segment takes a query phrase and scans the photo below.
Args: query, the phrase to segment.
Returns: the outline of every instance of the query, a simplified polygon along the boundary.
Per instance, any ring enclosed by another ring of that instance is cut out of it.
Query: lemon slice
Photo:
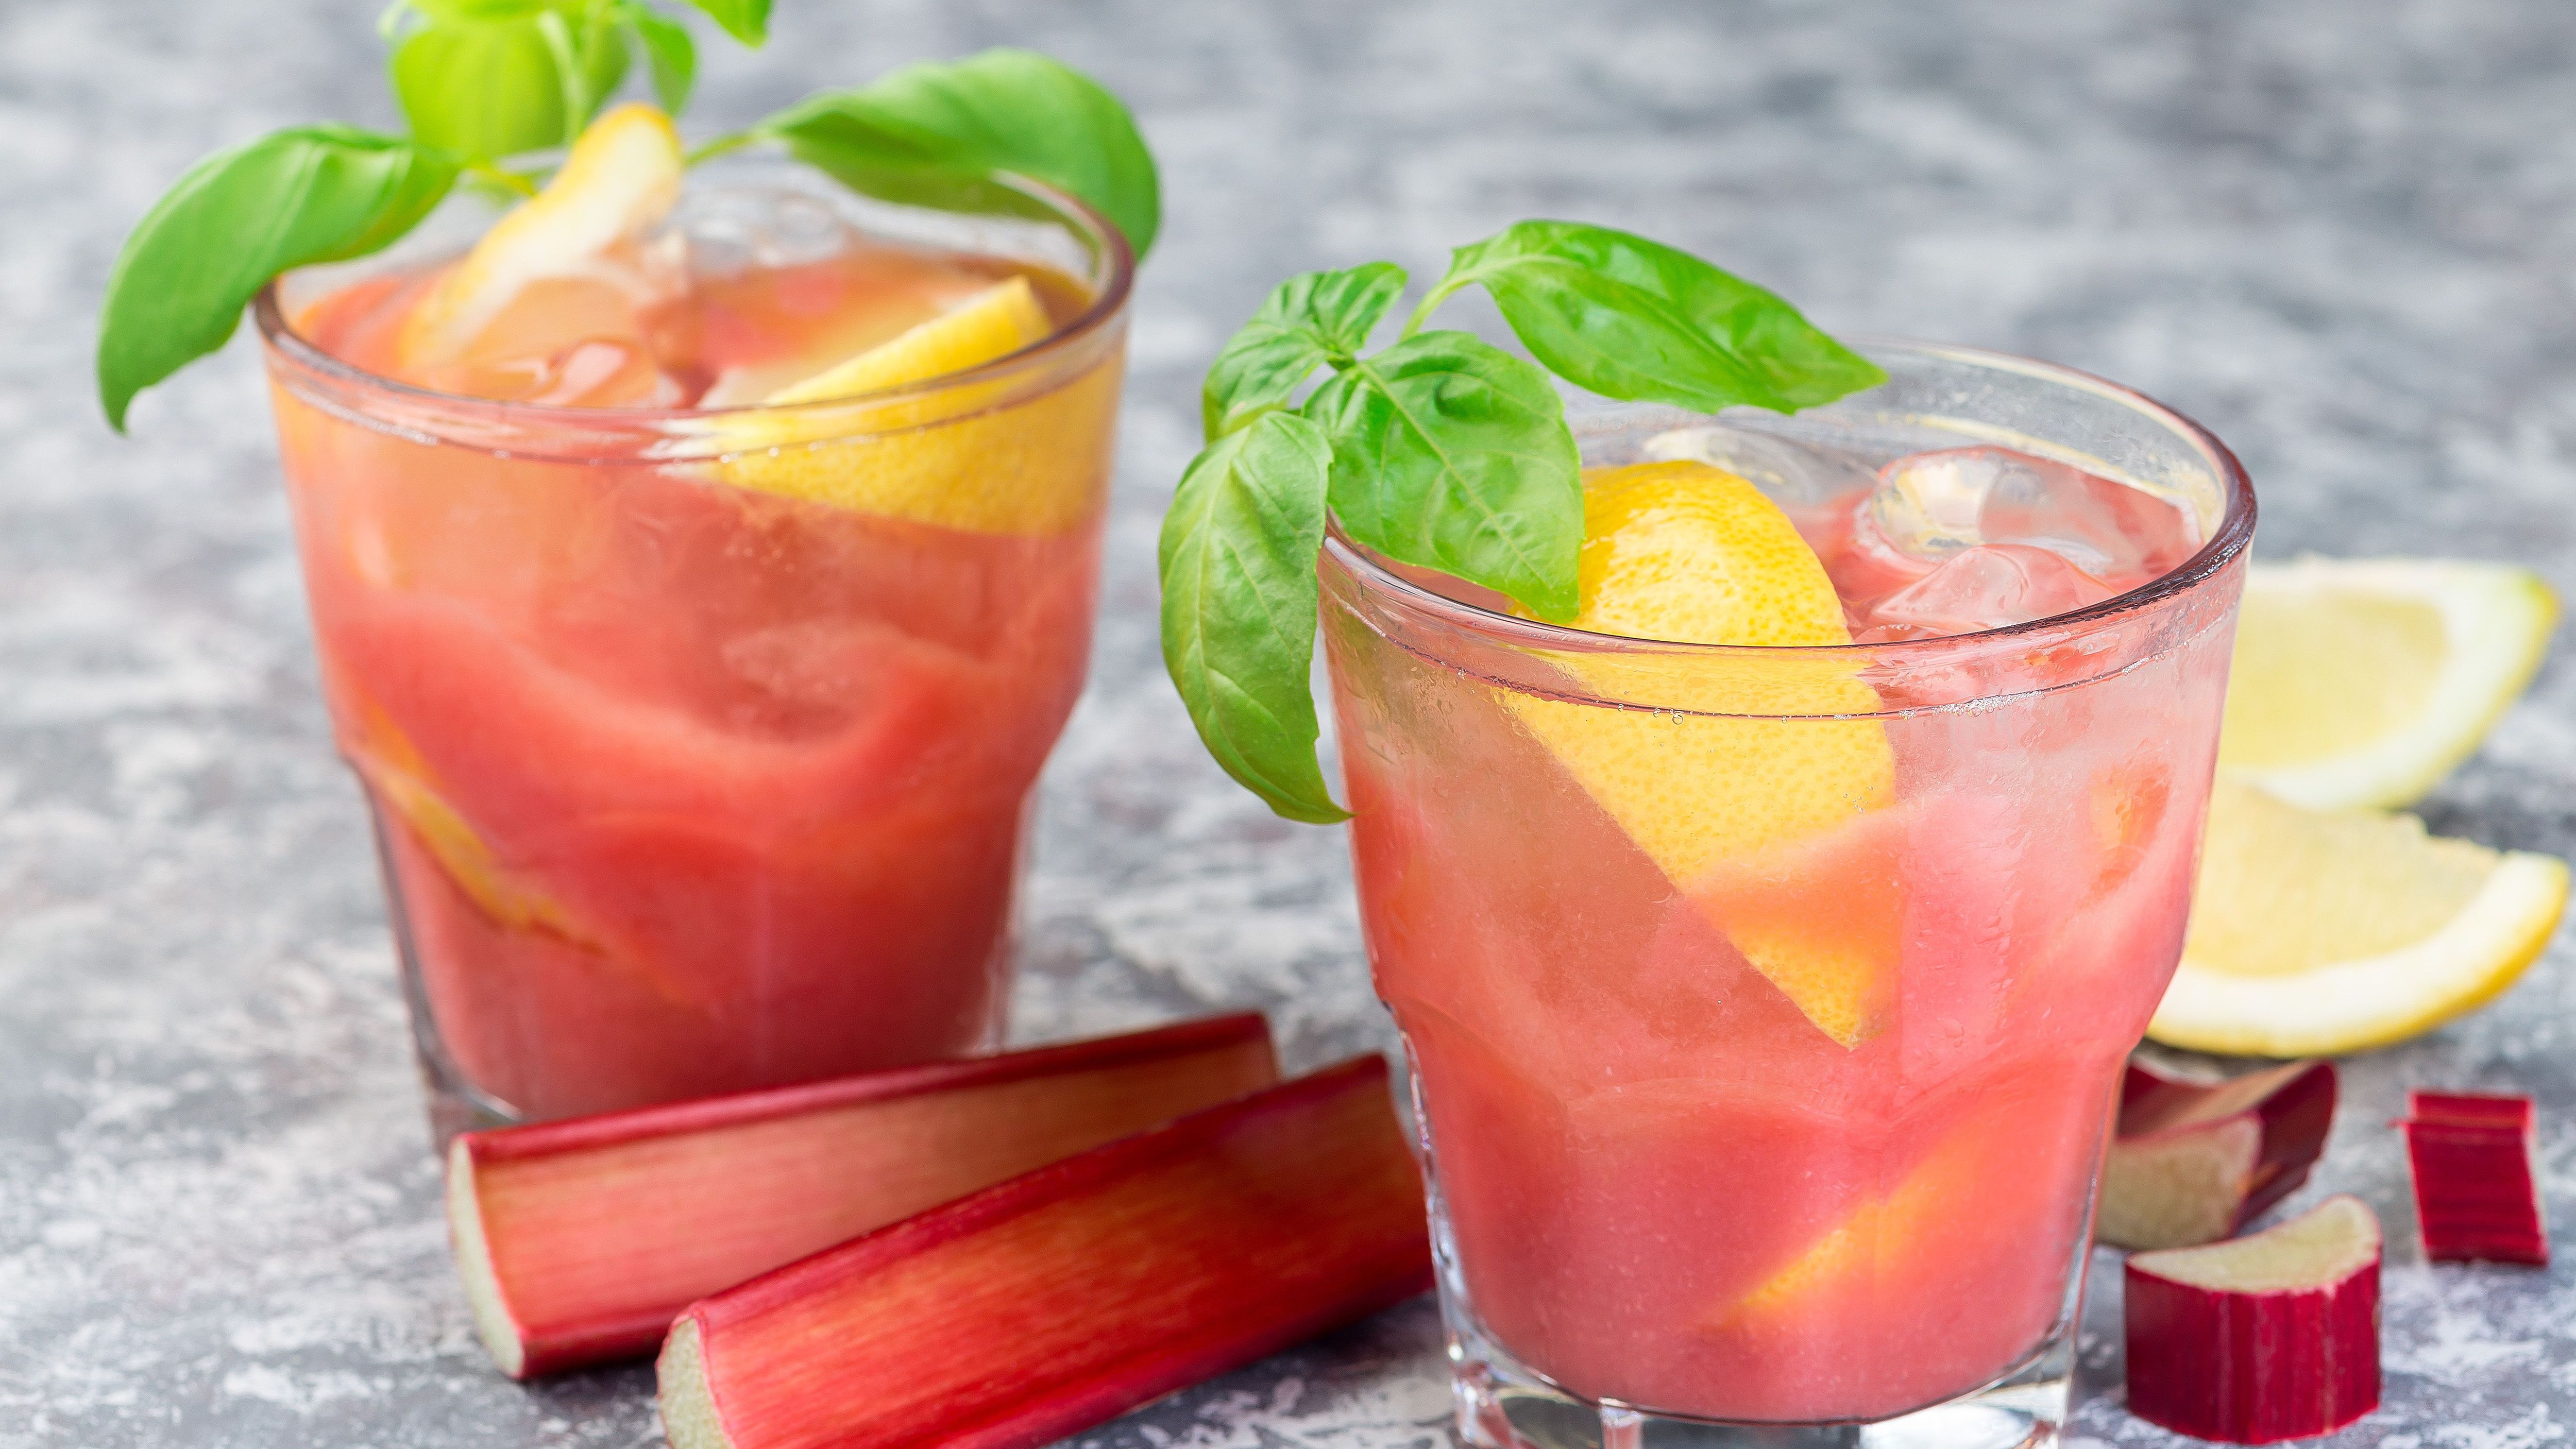
[[[1610,697],[1652,700],[1663,712],[1508,695],[1507,706],[1677,886],[1701,904],[1752,964],[1830,1038],[1852,1047],[1886,1024],[1896,930],[1853,917],[1902,909],[1886,891],[1830,892],[1848,913],[1810,911],[1821,867],[1846,858],[1860,871],[1875,852],[1805,846],[1890,802],[1894,763],[1883,728],[1872,719],[1741,717],[1867,715],[1879,698],[1836,660],[1671,660],[1606,654],[1560,661],[1583,684]],[[1778,507],[1749,482],[1702,463],[1674,460],[1589,472],[1577,629],[1688,644],[1827,645],[1850,643],[1840,604],[1818,558]]]
[[[924,396],[900,396],[847,409],[788,409],[788,405],[830,402],[957,374],[1044,341],[1053,325],[1028,278],[1015,276],[859,355],[768,396],[763,408],[718,417],[719,476],[736,487],[951,528],[993,533],[1054,533],[1082,522],[1098,507],[1108,419],[1114,409],[1115,367],[1095,366],[1073,382],[1028,401],[1004,401],[1013,380],[970,382]]]
[[[2544,949],[2567,899],[2568,867],[2556,858],[2428,836],[2418,818],[2366,810],[2311,812],[2248,786],[2221,780],[2212,797],[2198,883],[2182,963],[2148,1030],[2151,1037],[2172,1046],[2209,1052],[2290,1057],[2334,1054],[2382,1045],[2422,1033],[2503,993]]]
[[[2251,569],[2238,625],[2220,754],[2222,773],[2309,809],[2410,805],[2467,757],[2533,678],[2558,614],[2557,600],[2536,574],[2506,565],[2436,560],[2332,560],[2313,558]]]
[[[829,369],[779,390],[763,401],[771,406],[846,398],[964,371],[1043,340],[1052,325],[1028,278],[1016,276],[971,296],[953,308]]]
[[[662,221],[679,197],[683,167],[681,141],[667,114],[640,101],[614,108],[590,122],[544,190],[499,220],[406,318],[398,345],[402,363],[412,367],[448,362],[463,354],[526,288],[544,280],[585,275],[608,249]]]

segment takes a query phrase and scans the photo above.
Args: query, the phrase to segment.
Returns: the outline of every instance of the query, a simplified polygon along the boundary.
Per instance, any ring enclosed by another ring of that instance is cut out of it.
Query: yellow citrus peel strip
[[[405,319],[397,355],[406,369],[433,365],[457,359],[531,284],[590,273],[608,250],[643,233],[666,217],[679,196],[683,167],[682,143],[667,114],[640,101],[610,109],[589,123],[543,191],[500,219]]]
[[[1650,700],[1672,713],[1508,695],[1507,705],[1674,883],[1701,903],[1747,959],[1829,1037],[1850,1048],[1884,1028],[1892,1006],[1900,897],[1872,842],[1828,840],[1892,801],[1894,764],[1883,726],[1871,719],[1811,717],[1873,713],[1880,700],[1840,662],[1810,656],[1757,660],[1569,656],[1558,662],[1588,689],[1614,699]],[[1677,460],[1588,472],[1577,628],[1626,638],[1702,644],[1816,646],[1850,643],[1841,605],[1817,557],[1776,504],[1745,480],[1698,462]],[[1836,908],[1818,911],[1820,890]]]

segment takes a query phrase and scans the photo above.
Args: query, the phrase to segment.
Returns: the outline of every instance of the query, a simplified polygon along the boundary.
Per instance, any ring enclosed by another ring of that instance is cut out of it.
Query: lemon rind
[[[2278,798],[2313,810],[2412,805],[2476,752],[2486,736],[2528,686],[2544,659],[2560,604],[2545,582],[2529,570],[2512,565],[2460,560],[2344,560],[2305,556],[2285,565],[2256,565],[2249,574],[2248,590],[2335,591],[2421,600],[2435,608],[2442,618],[2447,652],[2422,714],[2404,727],[2357,749],[2298,765],[2265,767],[2221,766],[2223,777],[2259,786]]]
[[[2381,1046],[2422,1034],[2491,1000],[2513,985],[2550,943],[2567,902],[2569,866],[2554,857],[2519,851],[2504,853],[2476,895],[2437,932],[2398,950],[2285,975],[2243,976],[2197,964],[2186,955],[2148,1029],[2148,1037],[2167,1046],[2210,1053],[2283,1057],[2338,1054]]]

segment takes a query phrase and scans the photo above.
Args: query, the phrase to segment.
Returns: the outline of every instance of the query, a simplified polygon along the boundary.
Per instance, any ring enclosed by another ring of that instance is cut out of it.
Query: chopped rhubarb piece
[[[2224,1243],[2135,1254],[2126,1261],[2125,1302],[2128,1408],[2145,1420],[2186,1435],[2231,1443],[2258,1444],[2323,1434],[2344,1426],[2378,1406],[2381,1385],[2378,1322],[2381,1234],[2375,1215],[2358,1199],[2340,1194],[2267,1231]]]
[[[1050,1166],[847,1243],[694,1305],[673,1327],[658,1364],[662,1418],[672,1449],[763,1449],[840,1444],[892,1449],[1028,1449],[1074,1433],[1149,1401],[1415,1295],[1431,1284],[1420,1180],[1395,1118],[1382,1059],[1370,1055]]]
[[[2096,1233],[2103,1242],[2133,1250],[2183,1247],[2228,1238],[2304,1183],[2324,1148],[2337,1100],[2337,1071],[2330,1061],[2294,1062],[2215,1083],[2192,1082],[2131,1062],[2124,1086],[2118,1131],[2107,1157]]]
[[[1273,1084],[1278,1076],[1265,1021],[1250,1013],[1115,1037],[458,1137],[448,1155],[449,1226],[480,1335],[503,1372],[520,1378],[653,1350],[690,1302],[859,1234],[1056,1160]]]
[[[2419,1226],[2426,1256],[2431,1261],[2480,1260],[2543,1266],[2549,1263],[2548,1233],[2538,1186],[2534,1106],[2529,1096],[2411,1092],[2408,1117],[2398,1124],[2405,1130]]]

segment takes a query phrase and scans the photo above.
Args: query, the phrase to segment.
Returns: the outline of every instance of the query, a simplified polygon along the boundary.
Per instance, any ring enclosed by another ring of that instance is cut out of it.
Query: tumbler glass
[[[1078,314],[1039,344],[956,375],[837,401],[720,410],[537,406],[430,392],[352,366],[317,343],[310,323],[331,298],[422,266],[419,254],[287,277],[256,306],[334,736],[368,798],[420,1054],[439,1130],[587,1113],[972,1053],[998,1044],[1008,990],[1017,884],[1034,781],[1081,687],[1087,661],[1121,375],[1131,257],[1116,229],[1072,198],[1014,182],[990,216],[863,201],[794,166],[718,162],[694,179],[673,228],[698,248],[788,246],[775,231],[853,226],[871,242],[1028,263],[1068,282]],[[870,477],[848,493],[899,499],[885,512],[811,500],[836,477]],[[804,493],[761,486],[792,469]]]
[[[1723,647],[1619,639],[1515,618],[1478,590],[1382,560],[1335,533],[1322,563],[1326,640],[1367,951],[1408,1053],[1462,1436],[1475,1445],[1575,1449],[1646,1443],[1995,1447],[2043,1441],[2063,1419],[2098,1173],[2123,1068],[2180,956],[2255,500],[2234,457],[2198,425],[2132,392],[2069,370],[1964,348],[1887,343],[1862,348],[1891,374],[1887,385],[1793,417],[1610,406],[1575,420],[1587,466],[1689,456],[1719,463],[1811,518],[1902,455],[1995,445],[2054,460],[2180,510],[2197,550],[2154,581],[2077,612],[1954,636],[1826,648]],[[1789,838],[1744,828],[1750,816],[1813,807],[1874,759],[1885,775]]]

